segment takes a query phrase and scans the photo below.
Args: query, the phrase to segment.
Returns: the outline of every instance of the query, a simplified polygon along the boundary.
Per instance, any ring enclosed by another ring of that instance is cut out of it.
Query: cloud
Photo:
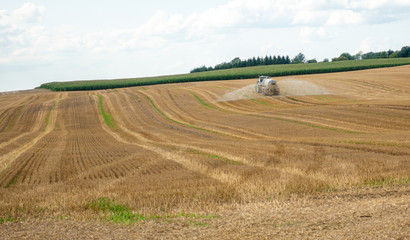
[[[268,31],[274,31],[285,28],[300,28],[299,36],[306,42],[323,41],[334,38],[335,27],[363,24],[377,24],[409,18],[410,1],[405,0],[277,0],[232,0],[226,3],[207,10],[186,15],[176,14],[171,14],[165,11],[158,11],[142,25],[127,29],[107,29],[80,35],[70,31],[46,28],[40,24],[45,12],[45,8],[31,3],[25,3],[21,7],[10,12],[0,9],[0,45],[2,49],[0,53],[0,62],[47,61],[75,54],[82,55],[104,53],[112,54],[127,51],[159,50],[177,43],[201,41],[205,42],[220,41],[229,38],[232,33],[245,32],[249,29],[260,29]]]
[[[360,46],[356,51],[356,53],[361,52],[366,53],[370,51],[371,49],[370,42],[370,38],[365,38],[367,39],[362,40]]]
[[[29,3],[24,3],[22,7],[13,11],[12,16],[16,20],[25,22],[34,23],[38,22],[42,19],[45,9],[44,7],[34,5],[33,3],[27,2]]]
[[[346,25],[359,24],[364,22],[364,19],[362,14],[351,10],[339,10],[331,13],[327,21],[326,20],[326,25]]]
[[[331,33],[323,27],[303,27],[300,31],[300,35],[301,37],[304,42],[315,41],[327,41],[333,38],[335,34]]]

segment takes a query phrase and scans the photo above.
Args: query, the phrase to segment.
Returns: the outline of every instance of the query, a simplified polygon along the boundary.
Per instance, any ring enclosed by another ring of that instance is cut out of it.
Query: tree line
[[[226,69],[248,67],[264,65],[292,64],[307,63],[317,63],[317,60],[315,59],[306,60],[304,53],[299,53],[292,59],[289,58],[289,56],[276,56],[254,57],[243,60],[241,60],[238,56],[229,62],[225,62],[218,64],[213,67],[206,67],[205,65],[194,69],[190,71],[190,73],[201,72]],[[378,52],[372,52],[364,53],[360,52],[354,55],[347,53],[342,53],[339,57],[331,58],[332,62],[336,61],[351,60],[373,59],[386,58],[401,58],[410,57],[410,46],[404,46],[401,50],[397,51],[390,50],[386,51]],[[329,59],[324,59],[323,62],[329,62]]]
[[[354,55],[352,55],[348,53],[343,53],[338,57],[332,58],[332,61],[354,60],[370,59],[391,58],[403,58],[410,57],[410,46],[405,46],[400,49],[402,50],[395,51],[391,50],[378,52],[372,52],[364,53],[360,52]]]
[[[249,58],[245,60],[241,60],[238,56],[229,62],[225,62],[215,65],[214,67],[210,66],[211,67],[202,66],[194,69],[189,72],[191,73],[208,71],[235,68],[248,67],[264,65],[290,64],[292,62],[289,57],[290,56],[281,56],[277,55],[279,56],[273,56],[257,57]]]

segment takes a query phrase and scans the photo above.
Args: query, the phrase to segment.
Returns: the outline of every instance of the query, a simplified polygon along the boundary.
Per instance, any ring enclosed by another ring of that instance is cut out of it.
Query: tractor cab
[[[259,76],[259,80],[258,83],[262,83],[264,79],[266,79],[270,77],[268,76]]]

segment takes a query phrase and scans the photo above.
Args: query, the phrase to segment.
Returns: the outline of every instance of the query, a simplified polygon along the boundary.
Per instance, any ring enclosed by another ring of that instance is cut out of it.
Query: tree
[[[343,53],[338,57],[332,58],[332,61],[340,61],[349,60],[353,60],[356,58],[354,57],[348,53]]]
[[[406,47],[402,47],[402,48],[398,54],[398,57],[410,57],[410,46],[404,46]]]
[[[234,67],[235,68],[236,67],[240,67],[241,65],[241,59],[238,57],[235,58],[230,62],[233,68]]]
[[[362,60],[362,58],[363,52],[362,51],[358,52],[355,56],[354,54],[354,59],[357,60]]]
[[[317,63],[317,60],[315,59],[311,59],[306,62],[308,63]]]
[[[389,55],[389,58],[397,58],[400,52],[401,51],[397,51],[393,52],[393,53]]]
[[[347,53],[343,53],[339,56],[343,58],[344,58],[348,60],[354,60],[355,58],[350,54],[346,52]]]
[[[329,60],[330,59],[326,58],[322,61],[325,62],[329,62]]]
[[[292,61],[292,63],[297,64],[301,63],[305,63],[305,55],[302,53],[300,53],[294,57]]]
[[[263,60],[263,65],[269,65],[269,59],[267,55],[266,55],[264,59]]]

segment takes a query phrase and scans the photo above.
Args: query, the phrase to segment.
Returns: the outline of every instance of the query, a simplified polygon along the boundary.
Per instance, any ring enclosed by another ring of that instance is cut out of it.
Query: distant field
[[[409,231],[410,165],[410,65],[359,71],[282,77],[275,78],[281,87],[281,96],[263,97],[254,92],[255,79],[183,83],[105,90],[74,92],[23,92],[0,96],[0,233],[12,239],[58,238],[66,239],[69,234],[96,232],[88,235],[100,239],[177,239],[183,237],[189,239],[280,239],[321,238],[348,239],[407,239]],[[131,237],[119,237],[116,231],[124,231]],[[59,231],[64,237],[52,236]],[[103,233],[110,237],[95,237]]]
[[[186,74],[164,76],[140,78],[119,79],[107,80],[80,81],[64,82],[55,82],[42,84],[40,88],[49,89],[53,91],[71,91],[94,90],[120,88],[136,86],[150,85],[172,83],[203,81],[240,79],[255,78],[259,75],[280,76],[299,75],[308,74],[323,73],[340,72],[358,70],[377,68],[397,66],[410,64],[410,58],[394,58],[392,59],[376,59],[356,61],[344,61],[325,63],[299,64],[277,65],[261,66],[241,68]]]

